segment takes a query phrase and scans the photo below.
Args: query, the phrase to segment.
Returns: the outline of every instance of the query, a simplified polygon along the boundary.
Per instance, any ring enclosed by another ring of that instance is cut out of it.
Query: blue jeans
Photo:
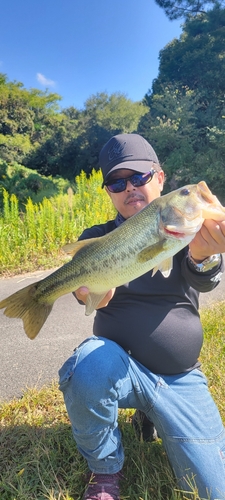
[[[72,427],[73,434],[79,450],[86,459],[90,470],[96,473],[115,473],[122,469],[124,458],[122,442],[117,420],[119,408],[134,408],[142,410],[154,424],[162,440],[169,460],[178,482],[178,488],[188,491],[190,482],[197,486],[199,496],[203,498],[218,499],[225,499],[225,432],[218,410],[208,390],[206,378],[199,369],[176,375],[156,375],[139,363],[117,344],[110,340],[93,336],[82,343],[65,363],[59,371],[60,385]]]

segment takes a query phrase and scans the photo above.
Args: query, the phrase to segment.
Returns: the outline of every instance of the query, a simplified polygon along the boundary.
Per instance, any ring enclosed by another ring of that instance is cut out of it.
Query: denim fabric
[[[123,467],[124,453],[117,421],[118,408],[135,408],[144,411],[155,426],[162,439],[171,465],[177,478],[179,488],[188,491],[191,484],[197,486],[200,498],[225,499],[225,431],[217,408],[208,390],[206,378],[198,369],[177,375],[155,375],[134,359],[116,343],[102,337],[90,337],[79,346],[59,371],[60,383],[69,417],[71,421],[73,434],[79,450],[87,460],[90,470],[96,473],[116,473]]]

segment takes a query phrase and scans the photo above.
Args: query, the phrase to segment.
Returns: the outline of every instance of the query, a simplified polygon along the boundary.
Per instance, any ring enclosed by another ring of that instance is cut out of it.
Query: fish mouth
[[[169,227],[164,227],[164,232],[168,235],[175,237],[177,239],[184,239],[187,235],[186,233],[177,231],[178,230],[173,229],[169,229]]]
[[[163,230],[166,235],[173,237],[177,239],[184,239],[194,234],[199,231],[202,225],[203,221],[201,211],[197,211],[197,213],[193,214],[185,214],[184,218],[182,211],[176,208],[173,212],[182,220],[183,218],[183,224],[170,224],[163,225]],[[186,220],[187,224],[184,224]]]
[[[169,236],[173,237],[177,239],[184,239],[188,237],[197,233],[201,228],[204,219],[200,216],[198,216],[192,219],[189,218],[189,220],[194,221],[196,222],[192,225],[188,226],[182,226],[178,227],[171,225],[164,226],[163,229],[164,233]]]

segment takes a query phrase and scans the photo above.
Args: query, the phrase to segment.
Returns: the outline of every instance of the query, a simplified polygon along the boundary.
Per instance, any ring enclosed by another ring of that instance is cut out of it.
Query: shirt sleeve
[[[217,287],[221,280],[224,269],[224,262],[222,254],[221,257],[221,262],[216,266],[210,270],[206,272],[198,272],[191,263],[188,258],[188,249],[185,249],[185,254],[181,263],[181,271],[182,275],[186,280],[189,284],[191,286],[196,290],[201,293],[208,292],[212,290]]]

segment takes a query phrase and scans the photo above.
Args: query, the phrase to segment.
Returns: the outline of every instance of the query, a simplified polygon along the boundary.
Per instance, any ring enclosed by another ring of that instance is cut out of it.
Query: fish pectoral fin
[[[156,243],[147,247],[140,252],[139,253],[137,257],[138,262],[144,263],[156,257],[156,255],[164,249],[166,243],[166,239],[162,239]]]
[[[159,271],[160,271],[165,278],[169,277],[171,271],[173,267],[173,258],[171,257],[161,262],[159,265],[154,267],[153,269],[152,276],[154,276],[158,270]]]
[[[143,263],[155,258],[157,254],[165,250],[167,239],[163,239],[158,242],[146,248],[139,253],[138,257],[138,261]],[[158,270],[161,272],[164,277],[168,277],[173,267],[173,260],[171,256],[170,258],[166,259],[163,261],[158,265],[153,268],[152,276],[154,276]]]
[[[98,306],[99,304],[103,299],[106,295],[107,292],[102,293],[104,294],[100,294],[92,293],[90,292],[87,297],[85,312],[86,317],[87,316],[91,314]]]
[[[73,256],[72,257],[76,255],[78,251],[85,247],[89,245],[92,245],[95,240],[99,242],[99,241],[101,237],[96,238],[86,239],[82,240],[67,244],[68,245],[63,246],[63,251],[69,255]]]

